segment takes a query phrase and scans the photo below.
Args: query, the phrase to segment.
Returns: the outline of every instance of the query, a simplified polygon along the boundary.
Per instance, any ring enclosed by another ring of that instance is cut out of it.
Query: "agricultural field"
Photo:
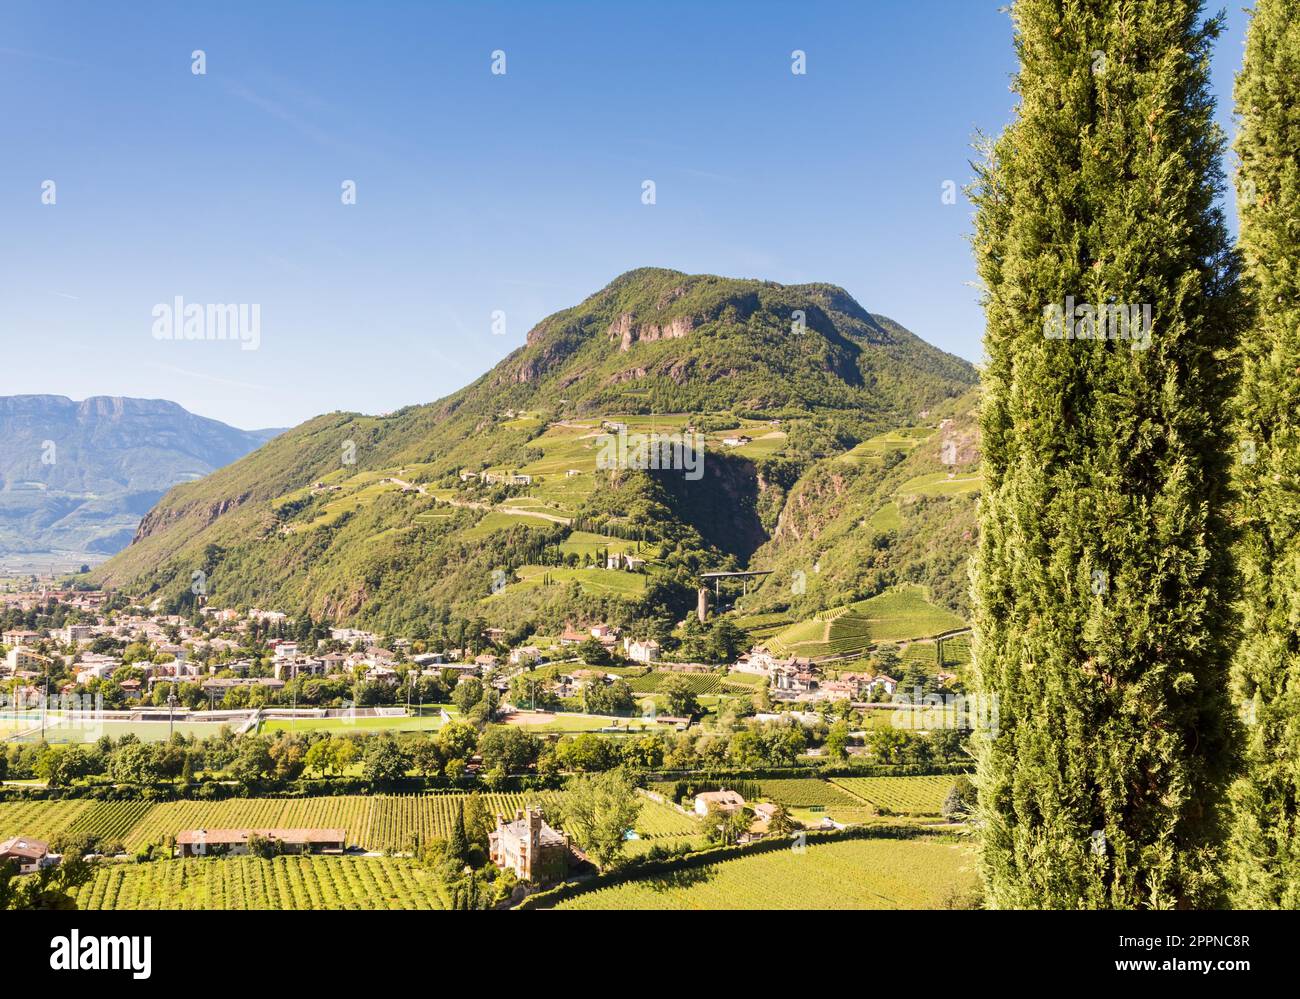
[[[877,460],[894,451],[909,452],[934,434],[934,428],[924,427],[908,427],[883,433],[860,443],[850,450],[839,456],[837,460],[854,464],[862,464]]]
[[[584,531],[574,531],[559,547],[564,555],[574,554],[580,557],[584,555],[595,556],[603,551],[613,554],[635,553],[638,546],[636,542]]]
[[[972,661],[970,635],[959,635],[941,640],[943,667],[948,668],[969,665]]]
[[[977,885],[974,859],[968,849],[945,837],[909,839],[865,839],[813,845],[800,852],[784,850],[730,860],[707,867],[677,871],[669,875],[639,880],[581,895],[558,904],[557,908],[587,910],[652,909],[688,910],[765,909],[919,909],[944,907],[948,899],[973,892]]]
[[[509,583],[501,593],[551,586],[563,586],[576,581],[584,592],[596,595],[632,597],[644,594],[649,578],[646,574],[592,567],[588,568],[524,565],[517,570],[517,579]],[[502,595],[498,593],[484,599],[490,601]]]
[[[143,801],[106,802],[86,800],[32,801],[19,800],[0,802],[0,841],[19,834],[47,841],[65,834],[97,834],[107,842],[124,841],[131,830],[144,819],[156,803]]]
[[[866,777],[832,778],[830,782],[837,787],[887,813],[897,815],[940,816],[945,799],[956,781],[952,776],[917,776],[913,777]]]
[[[628,683],[634,693],[641,694],[651,694],[659,692],[666,680],[672,677],[680,677],[686,679],[688,691],[698,696],[718,693],[722,685],[722,679],[717,673],[687,673],[664,670],[665,671],[653,671],[645,675],[629,679]]]
[[[409,852],[417,842],[448,837],[457,812],[470,796],[451,792],[403,795],[326,796],[307,798],[249,798],[218,801],[118,802],[83,800],[0,802],[0,840],[18,834],[49,840],[63,833],[96,833],[109,842],[122,842],[129,851],[160,843],[182,830],[200,828],[345,828],[348,845],[374,852]],[[693,819],[666,805],[644,799],[634,831],[642,839],[696,834],[699,830]],[[510,816],[529,805],[540,805],[555,822],[562,811],[563,791],[544,791],[524,793],[481,793],[480,798],[489,818],[499,813]]]
[[[498,531],[506,530],[515,526],[543,529],[552,526],[552,521],[538,516],[492,510],[473,526],[461,532],[459,536],[467,540],[480,540]]]
[[[91,881],[76,893],[77,908],[85,910],[416,909],[442,909],[446,907],[436,877],[411,860],[370,857],[282,856],[270,859],[244,857],[175,859],[142,864],[116,863],[99,865]]]
[[[828,611],[786,629],[767,642],[768,647],[779,656],[795,655],[816,658],[862,654],[879,642],[892,642],[924,638],[965,627],[965,623],[960,617],[931,603],[926,588],[915,584],[902,584],[872,598]]]
[[[886,532],[899,530],[902,526],[902,517],[898,504],[891,501],[872,515],[867,521],[867,526],[874,531]]]
[[[937,497],[948,497],[977,494],[982,486],[982,475],[978,473],[963,473],[950,475],[944,472],[938,472],[915,477],[902,484],[896,494],[904,500],[920,496]]]
[[[749,673],[730,673],[720,678],[722,689],[730,689],[744,693],[751,693],[767,686],[769,681],[766,676]]]

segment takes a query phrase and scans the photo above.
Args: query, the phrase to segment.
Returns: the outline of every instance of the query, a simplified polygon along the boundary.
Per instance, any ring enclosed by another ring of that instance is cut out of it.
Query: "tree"
[[[735,845],[744,834],[749,831],[753,821],[753,812],[744,807],[728,810],[724,810],[711,803],[703,820],[704,834],[709,841],[721,845]]]
[[[274,767],[274,762],[264,740],[260,738],[247,736],[240,740],[239,752],[229,768],[231,776],[237,780],[246,783],[254,782],[270,774]]]
[[[800,827],[793,819],[785,805],[779,803],[775,806],[768,823],[768,832],[775,836],[790,836]]]
[[[304,763],[308,768],[316,770],[319,775],[323,777],[333,768],[335,759],[334,747],[330,739],[323,738],[314,742],[308,749],[304,758]]]
[[[692,692],[690,682],[685,676],[675,674],[663,680],[659,688],[659,693],[665,697],[670,716],[687,717],[697,714],[700,709],[696,695]]]
[[[829,758],[839,761],[847,759],[847,749],[849,742],[849,727],[845,721],[839,720],[830,727],[824,743],[825,750]]]
[[[360,757],[360,751],[355,741],[351,739],[341,738],[331,738],[330,743],[333,754],[333,764],[336,771],[343,774]]]
[[[1237,81],[1240,241],[1246,291],[1253,300],[1253,320],[1242,340],[1243,373],[1238,402],[1240,445],[1241,537],[1237,548],[1244,588],[1242,644],[1234,661],[1234,689],[1241,702],[1250,706],[1245,775],[1233,788],[1234,818],[1229,855],[1234,903],[1243,908],[1300,909],[1300,729],[1294,721],[1300,714],[1300,521],[1295,514],[1295,485],[1300,469],[1300,298],[1297,294],[1296,260],[1300,253],[1300,178],[1294,154],[1300,146],[1300,123],[1294,111],[1300,104],[1300,25],[1293,2],[1257,0],[1247,36],[1244,67]]]
[[[976,793],[974,784],[966,776],[959,776],[955,781],[948,794],[942,807],[942,816],[950,822],[963,822],[969,817],[976,804]]]
[[[409,761],[395,740],[391,738],[372,739],[365,753],[362,770],[362,775],[365,780],[373,784],[393,782],[404,777],[409,766]]]
[[[447,846],[447,855],[463,865],[468,862],[470,855],[470,848],[465,824],[464,805],[458,804]]]
[[[627,832],[634,827],[641,805],[634,783],[625,770],[617,769],[602,773],[575,777],[568,784],[563,806],[563,824],[586,854],[603,870],[613,866],[622,855]]]
[[[92,863],[79,858],[67,858],[56,866],[44,867],[33,875],[18,877],[18,864],[12,860],[0,864],[0,911],[61,910],[76,910],[76,904],[71,893],[88,882],[93,872]]]
[[[1223,187],[1222,148],[1208,85],[1209,52],[1221,23],[1201,20],[1201,0],[1134,5],[1122,0],[1018,0],[1013,10],[1020,69],[1013,86],[1021,98],[1013,122],[989,150],[972,193],[978,208],[974,245],[987,315],[981,420],[984,480],[974,586],[977,693],[997,706],[997,725],[977,734],[981,871],[992,908],[1196,907],[1217,904],[1222,892],[1220,804],[1234,764],[1236,725],[1228,699],[1226,667],[1233,641],[1233,571],[1228,534],[1230,355],[1242,320],[1234,264],[1217,198]]]
[[[462,714],[467,714],[483,698],[484,688],[481,680],[470,676],[458,684],[452,694],[452,701]]]

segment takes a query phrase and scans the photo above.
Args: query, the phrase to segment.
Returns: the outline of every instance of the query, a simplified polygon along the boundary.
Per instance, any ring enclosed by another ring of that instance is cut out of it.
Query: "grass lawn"
[[[323,731],[340,733],[384,731],[395,732],[417,732],[436,731],[445,724],[439,714],[427,714],[423,716],[272,719],[262,722],[259,732],[267,734],[273,734],[284,731],[296,732]]]

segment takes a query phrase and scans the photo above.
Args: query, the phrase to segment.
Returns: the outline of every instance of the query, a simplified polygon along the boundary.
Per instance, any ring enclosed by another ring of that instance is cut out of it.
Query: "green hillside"
[[[457,615],[510,627],[555,629],[575,616],[629,622],[644,617],[678,618],[692,606],[697,572],[778,558],[792,549],[781,529],[790,501],[829,473],[873,483],[890,473],[896,453],[920,454],[938,431],[937,414],[954,409],[976,381],[973,367],[931,347],[889,319],[869,314],[840,289],[820,284],[794,286],[645,269],[627,273],[582,303],[539,322],[523,346],[471,385],[440,401],[379,417],[334,412],[315,418],[217,473],[173,489],[144,520],[131,546],[95,572],[96,581],[151,596],[182,612],[194,605],[196,572],[212,606],[259,605],[417,635]],[[703,475],[695,479],[677,470],[598,469],[602,446],[620,424],[631,434],[696,432],[704,439]],[[603,567],[616,554],[636,557],[632,571]],[[920,559],[917,580],[948,592]],[[807,318],[804,332],[793,332],[791,317],[798,310]]]

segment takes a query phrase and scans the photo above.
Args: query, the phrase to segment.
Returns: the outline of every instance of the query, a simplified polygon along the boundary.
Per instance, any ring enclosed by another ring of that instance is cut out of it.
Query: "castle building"
[[[490,860],[500,868],[513,870],[518,878],[536,884],[544,884],[563,879],[569,868],[570,847],[567,837],[546,823],[541,808],[530,807],[516,812],[514,821],[508,822],[498,813],[496,828],[489,835]]]

